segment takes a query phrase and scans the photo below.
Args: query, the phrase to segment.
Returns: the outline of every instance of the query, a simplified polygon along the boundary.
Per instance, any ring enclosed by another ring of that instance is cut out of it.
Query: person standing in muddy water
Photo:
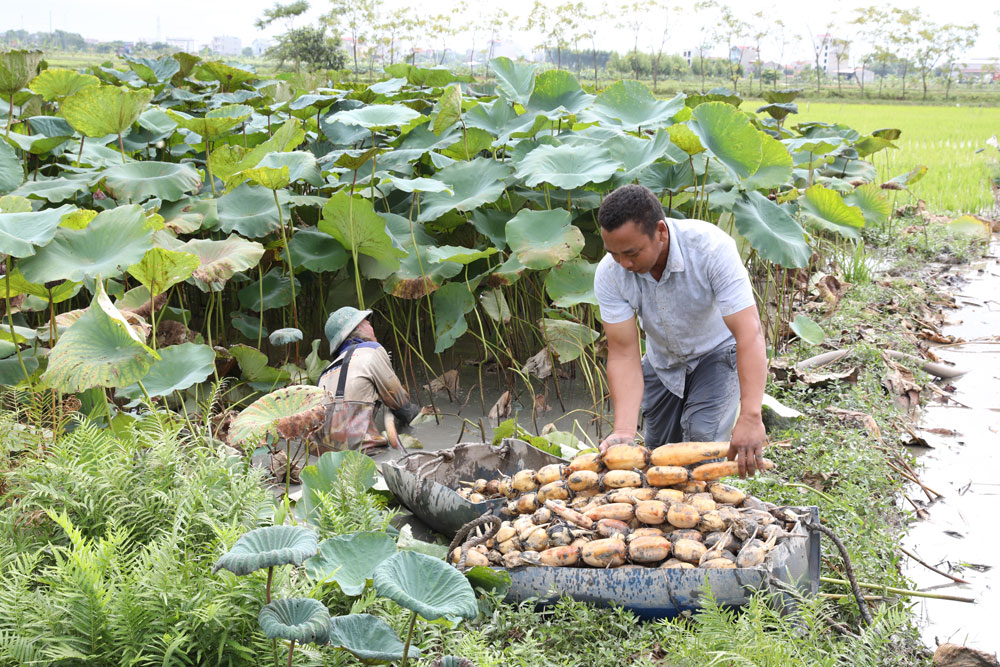
[[[766,376],[766,354],[763,333],[747,271],[732,238],[719,228],[705,221],[666,218],[660,201],[647,187],[627,184],[610,193],[599,208],[598,219],[607,253],[596,269],[594,284],[608,345],[607,372],[614,416],[613,431],[599,446],[602,452],[610,445],[635,440],[640,405],[646,422],[645,444],[652,448],[672,441],[730,441],[729,460],[737,460],[741,477],[763,468],[762,452],[766,437],[760,413]],[[636,316],[646,337],[646,353],[641,356]]]
[[[410,402],[407,392],[392,368],[389,354],[377,340],[373,328],[368,319],[372,311],[343,307],[331,314],[326,323],[324,331],[329,341],[334,361],[319,376],[318,383],[334,400],[329,409],[324,426],[315,442],[319,452],[351,448],[359,448],[366,453],[388,444],[399,447],[398,439],[391,425],[387,423],[386,435],[381,434],[375,424],[374,418],[380,404],[391,414],[393,425],[401,429],[406,428],[419,412],[419,407]]]

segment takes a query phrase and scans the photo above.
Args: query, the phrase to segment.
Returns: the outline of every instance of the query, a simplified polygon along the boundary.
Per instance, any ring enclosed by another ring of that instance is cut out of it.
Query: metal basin
[[[449,449],[431,452],[417,451],[401,458],[382,463],[381,471],[389,489],[411,512],[434,530],[450,538],[465,524],[487,513],[496,513],[508,502],[503,497],[474,504],[460,496],[453,490],[462,481],[472,481],[480,478],[490,480],[528,468],[537,469],[546,465],[565,461],[517,439],[504,439],[497,447],[487,443],[463,443]]]

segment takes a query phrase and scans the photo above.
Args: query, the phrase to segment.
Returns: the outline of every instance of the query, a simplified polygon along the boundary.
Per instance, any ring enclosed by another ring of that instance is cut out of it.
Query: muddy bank
[[[954,583],[908,558],[904,558],[905,572],[920,589],[976,597],[976,605],[926,599],[917,600],[915,611],[924,642],[930,646],[951,641],[994,652],[1000,644],[995,622],[1000,615],[1000,539],[994,527],[1000,511],[1000,481],[997,477],[997,448],[1000,438],[1000,302],[1000,239],[994,237],[988,258],[961,272],[968,282],[957,289],[956,298],[962,308],[948,313],[950,324],[942,332],[971,342],[934,349],[941,357],[969,370],[967,374],[952,382],[956,401],[928,403],[919,433],[931,447],[913,449],[922,466],[921,481],[944,496],[931,504],[919,488],[909,488],[910,498],[923,498],[926,518],[913,521],[903,544],[922,560],[969,582],[965,584]]]

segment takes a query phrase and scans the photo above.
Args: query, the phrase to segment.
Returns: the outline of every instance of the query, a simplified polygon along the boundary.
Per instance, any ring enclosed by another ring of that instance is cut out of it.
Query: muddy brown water
[[[913,449],[922,467],[919,471],[922,482],[945,496],[925,506],[928,518],[914,520],[904,541],[905,547],[923,560],[970,583],[956,584],[907,557],[903,560],[905,574],[922,590],[976,598],[976,604],[914,598],[916,613],[923,640],[930,647],[949,641],[992,652],[1000,648],[1000,634],[996,630],[1000,612],[1000,545],[996,520],[1000,513],[1000,481],[997,448],[1000,443],[1000,338],[1000,238],[994,236],[989,258],[958,272],[968,281],[957,288],[956,297],[961,309],[946,311],[950,324],[942,332],[971,341],[994,340],[937,348],[938,355],[969,371],[953,382],[955,398],[968,407],[931,401],[923,414],[921,434],[932,448]],[[915,500],[925,497],[920,489],[912,485],[906,493]],[[925,429],[945,429],[956,435],[932,434]]]

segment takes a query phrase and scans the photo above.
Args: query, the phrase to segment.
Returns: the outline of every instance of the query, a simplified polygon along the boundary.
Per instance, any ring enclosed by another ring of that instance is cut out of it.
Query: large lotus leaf
[[[259,78],[255,73],[225,64],[219,61],[204,61],[199,64],[199,74],[212,80],[220,82],[223,91],[231,91],[239,89],[243,84]],[[191,72],[194,62],[187,66],[187,72]],[[182,73],[185,64],[182,60]]]
[[[29,376],[34,374],[39,365],[38,359],[35,354],[26,354],[22,351],[21,360],[19,361],[15,354],[14,345],[7,343],[10,356],[0,355],[0,385],[7,386],[15,386],[26,381],[25,374],[26,370]],[[21,365],[22,361],[24,365],[23,370]]]
[[[869,183],[858,187],[844,197],[844,201],[847,205],[857,207],[862,211],[866,224],[881,224],[887,221],[892,211],[892,205],[885,193],[877,184]]]
[[[756,113],[766,112],[776,120],[781,121],[790,114],[798,113],[798,105],[791,103],[774,103],[762,106],[756,109]]]
[[[583,354],[588,346],[593,344],[599,337],[599,333],[585,325],[566,320],[547,318],[540,320],[540,327],[547,345],[558,358],[560,363],[565,363],[574,360]]]
[[[291,378],[290,372],[286,370],[272,367],[267,365],[267,357],[257,349],[241,344],[236,344],[229,349],[230,354],[238,361],[243,376],[252,388],[261,392],[274,390],[279,387],[283,387]],[[256,331],[252,337],[256,337]]]
[[[124,134],[138,118],[152,98],[154,92],[150,89],[132,90],[126,87],[100,85],[84,87],[63,100],[61,107],[61,113],[74,129],[88,137],[103,137],[110,134]]]
[[[300,385],[281,388],[271,392],[257,400],[242,411],[232,423],[230,433],[233,442],[238,443],[247,441],[253,443],[257,442],[270,433],[275,433],[278,421],[319,407],[329,401],[329,396],[326,391],[318,387]],[[237,352],[244,349],[265,356],[248,346],[236,345],[230,351],[235,357]],[[246,375],[250,369],[249,364],[245,368],[241,359],[241,368]],[[316,548],[306,558],[316,553]],[[263,362],[266,366],[266,356]]]
[[[147,251],[140,262],[130,267],[127,272],[155,295],[161,294],[174,285],[188,279],[199,266],[200,262],[198,257],[190,253],[170,250],[154,247]]]
[[[388,176],[385,182],[391,183],[394,187],[405,192],[452,192],[450,187],[446,184],[440,181],[424,177],[420,177],[411,179]]]
[[[43,71],[29,83],[29,88],[34,92],[41,95],[48,102],[71,95],[85,87],[99,85],[101,80],[91,74],[82,74],[73,70],[57,68],[51,68]]]
[[[268,337],[269,342],[275,346],[282,346],[301,341],[303,337],[301,330],[291,327],[285,327],[277,330],[271,333]]]
[[[380,104],[372,104],[360,108],[342,111],[333,114],[329,121],[339,122],[346,125],[357,126],[372,130],[378,130],[390,127],[397,127],[405,125],[420,117],[420,113],[401,104],[390,105]]]
[[[530,97],[525,107],[529,112],[555,116],[563,113],[576,114],[582,111],[594,100],[594,96],[585,93],[576,78],[568,71],[553,68],[538,75]]]
[[[864,227],[865,219],[862,211],[858,208],[847,204],[839,193],[817,184],[806,190],[805,195],[798,200],[803,214],[807,221],[823,229],[834,232],[855,240],[860,239],[860,228]]]
[[[477,158],[471,161],[453,164],[438,171],[434,178],[443,182],[451,188],[451,192],[429,192],[421,196],[419,221],[423,222],[435,220],[451,210],[468,211],[478,208],[484,204],[493,202],[501,196],[504,190],[504,181],[511,173],[510,167],[497,161],[483,158]]]
[[[607,148],[593,145],[565,145],[555,146],[543,144],[532,150],[517,163],[517,177],[523,179],[526,185],[533,187],[545,182],[563,189],[572,189],[581,187],[590,183],[600,183],[606,181],[623,166],[621,162],[613,158]]]
[[[35,296],[49,303],[50,291],[42,284],[31,283],[25,279],[16,266],[9,277],[10,293],[11,297],[23,294]],[[69,281],[65,281],[53,287],[51,291],[51,300],[53,304],[60,303],[75,296],[79,291],[81,283]],[[7,280],[0,280],[0,299],[6,294]]]
[[[469,128],[464,131],[463,136],[453,143],[441,150],[441,154],[457,160],[471,160],[482,152],[490,149],[493,145],[495,137],[487,131],[476,128]]]
[[[459,337],[465,333],[468,327],[465,315],[474,309],[475,301],[472,292],[465,283],[453,282],[445,285],[433,293],[432,302],[435,318],[435,353],[439,353],[451,347]]]
[[[767,90],[763,91],[763,96],[766,101],[770,103],[791,103],[798,95],[802,93],[802,89],[782,89],[780,90]]]
[[[480,303],[487,314],[491,319],[497,322],[506,324],[510,322],[511,318],[511,311],[502,290],[498,288],[481,292],[479,297]]]
[[[414,86],[431,87],[442,87],[450,83],[462,79],[446,68],[426,68],[414,66],[406,63],[396,63],[385,68],[386,74],[395,77],[404,78]]]
[[[377,567],[373,575],[374,586],[379,595],[387,597],[403,607],[416,612],[427,620],[449,617],[475,618],[479,613],[474,592],[468,581],[458,570],[441,560],[419,553],[404,550],[387,559]]]
[[[346,265],[349,257],[347,252],[342,245],[328,234],[315,227],[307,227],[296,231],[288,243],[288,249],[292,265],[297,268],[302,267],[314,272],[335,271]]]
[[[126,55],[123,57],[130,69],[138,75],[145,83],[154,85],[166,82],[180,71],[180,63],[172,57],[166,56],[156,59],[140,57],[133,57]]]
[[[43,134],[37,134],[27,135],[14,132],[10,132],[6,138],[8,142],[15,144],[23,151],[36,155],[44,155],[50,152],[54,152],[69,141],[69,135],[58,137],[49,137]]]
[[[101,212],[83,229],[59,228],[50,242],[33,256],[24,259],[19,266],[25,278],[31,282],[42,283],[58,280],[82,281],[100,276],[105,278],[116,276],[142,259],[147,250],[153,247],[153,230],[140,205],[122,206]]]
[[[740,233],[762,257],[781,266],[799,268],[807,266],[812,251],[805,239],[804,231],[797,221],[782,208],[760,193],[753,190],[737,201],[733,208],[736,228]]]
[[[334,648],[347,651],[366,664],[397,661],[402,659],[406,647],[389,624],[377,617],[369,614],[352,614],[330,618],[329,627],[329,642]],[[417,658],[421,652],[417,646],[411,645],[408,651],[408,657]]]
[[[58,178],[31,180],[26,182],[12,193],[19,196],[43,199],[53,203],[61,202],[75,197],[79,194],[89,192],[90,185],[88,179],[78,178],[56,177]]]
[[[24,182],[24,172],[20,162],[16,154],[11,146],[5,142],[0,142],[0,194],[6,194],[15,190]]]
[[[258,312],[279,308],[289,305],[292,299],[292,282],[282,271],[280,267],[275,267],[263,276],[263,283],[256,281],[241,289],[238,294],[241,305],[245,308]],[[296,292],[300,290],[299,281],[295,279]],[[263,303],[261,303],[261,292],[263,292]]]
[[[256,167],[247,169],[233,176],[227,183],[227,188],[235,187],[238,182],[243,180],[247,180],[251,183],[269,190],[279,190],[287,187],[291,181],[288,166],[280,167]]]
[[[375,485],[377,478],[377,467],[370,457],[352,449],[343,451],[327,452],[321,455],[315,464],[305,466],[300,473],[302,481],[302,498],[296,506],[296,513],[302,507],[301,518],[317,524],[320,517],[320,509],[323,503],[323,497],[331,492],[342,468],[346,463],[357,467],[357,483],[367,491]]]
[[[201,188],[201,179],[197,171],[189,164],[149,161],[142,161],[114,166],[104,172],[106,185],[115,199],[125,198],[138,202],[154,197],[167,201],[175,201],[190,193],[195,193]]]
[[[487,237],[498,249],[503,250],[506,246],[506,223],[513,217],[509,212],[492,209],[479,209],[472,212],[471,221],[477,231]]]
[[[260,238],[277,231],[282,220],[289,220],[291,209],[287,192],[278,191],[278,200],[282,208],[280,216],[272,191],[262,186],[245,183],[219,198],[217,202],[217,207],[220,229],[227,233],[237,232],[246,238]]]
[[[743,187],[748,190],[766,190],[780,187],[790,181],[793,167],[793,159],[783,144],[766,133],[758,132],[761,141],[762,159],[756,171],[743,182]]]
[[[196,117],[167,108],[166,113],[182,128],[194,133],[207,140],[213,140],[217,139],[241,124],[252,114],[252,108],[245,105],[228,105],[207,111],[203,117]]]
[[[40,50],[8,50],[0,53],[0,95],[9,100],[10,97],[26,86],[37,73],[37,69],[43,54]]]
[[[315,187],[321,186],[323,182],[316,158],[312,153],[304,151],[292,151],[288,152],[273,152],[264,156],[256,166],[276,168],[287,167],[290,182],[295,182],[301,180]]]
[[[640,129],[654,129],[672,124],[671,118],[685,107],[683,95],[678,95],[669,100],[658,100],[644,83],[631,80],[622,80],[605,89],[597,98],[588,111],[605,125],[618,126],[627,131],[634,131]]]
[[[537,70],[537,65],[516,63],[506,57],[498,57],[491,60],[489,65],[496,75],[498,91],[508,100],[526,106],[534,88]]]
[[[818,324],[808,317],[803,315],[797,315],[788,327],[803,341],[812,346],[818,345],[824,341],[826,337],[826,333]]]
[[[571,223],[571,214],[563,208],[547,211],[535,211],[523,208],[506,226],[506,238],[508,244],[520,263],[528,268],[537,270],[546,269],[576,257],[584,247],[584,238],[582,232]]]
[[[396,248],[386,230],[386,220],[375,212],[370,200],[341,191],[332,195],[323,208],[322,218],[318,226],[320,231],[330,234],[346,249],[356,248],[357,252],[371,257],[382,263],[398,268],[398,258],[406,255],[405,251]]]
[[[452,126],[462,118],[462,94],[460,85],[452,84],[446,88],[438,99],[431,117],[431,126],[434,134],[440,136],[444,131]]]
[[[696,155],[706,150],[698,135],[686,124],[674,124],[667,129],[672,142],[685,153],[690,156]]]
[[[499,98],[491,102],[481,102],[466,113],[465,118],[465,124],[469,127],[483,130],[495,137],[504,137],[504,131],[517,116],[512,106],[504,99]]]
[[[612,160],[623,164],[625,172],[615,175],[623,181],[631,182],[648,167],[660,160],[674,162],[668,152],[671,148],[670,136],[666,130],[658,130],[651,139],[640,138],[629,135],[617,135],[604,141],[603,145],[609,152]],[[574,195],[574,206],[579,205]]]
[[[414,246],[410,243],[408,255],[400,260],[398,269],[384,281],[384,290],[397,297],[408,299],[418,299],[434,292],[442,286],[446,280],[461,272],[463,266],[455,261],[441,261],[431,254],[438,249],[433,246]]]
[[[45,246],[54,238],[63,216],[76,209],[70,205],[64,205],[55,209],[46,209],[36,212],[22,212],[0,213],[0,253],[19,258],[29,257],[36,252],[36,247]]]
[[[68,393],[84,391],[92,387],[123,387],[140,381],[158,355],[147,346],[121,313],[111,302],[98,280],[96,295],[89,308],[60,337],[48,356],[48,367],[42,378],[46,383],[60,391]]]
[[[218,241],[207,239],[191,239],[177,249],[199,257],[200,265],[191,276],[196,285],[203,291],[220,291],[228,280],[238,271],[243,271],[257,265],[264,253],[264,247],[256,242],[248,241],[235,235],[230,235],[227,239]]]
[[[746,115],[737,108],[724,102],[708,102],[695,107],[692,113],[692,129],[698,136],[702,144],[721,162],[740,178],[745,178],[757,170],[762,160],[762,150],[760,134],[750,123]]]
[[[492,247],[481,250],[459,246],[434,246],[427,249],[427,256],[431,262],[435,263],[446,262],[455,262],[464,265],[466,265],[483,258],[489,257],[497,253],[497,249]]]
[[[317,534],[312,530],[301,526],[279,525],[259,528],[242,535],[228,552],[219,558],[213,566],[212,572],[216,573],[220,569],[225,569],[237,575],[246,575],[261,569],[286,565],[301,565],[304,561],[317,553],[319,549]]]
[[[566,308],[581,303],[598,304],[594,290],[594,280],[597,264],[591,264],[584,259],[578,258],[563,263],[553,268],[546,276],[544,286],[547,293],[555,306]]]
[[[305,562],[306,574],[315,581],[335,581],[346,595],[355,596],[362,593],[374,570],[380,563],[397,552],[396,542],[384,533],[359,532],[343,535],[338,535],[323,541],[320,545],[319,553]]]
[[[9,195],[0,196],[0,213],[24,213],[32,211],[32,204],[26,197],[11,194]]]
[[[142,379],[143,386],[150,397],[167,396],[176,391],[182,391],[205,380],[214,373],[216,354],[208,345],[192,343],[185,343],[158,349],[161,358],[153,362],[147,373]],[[142,390],[136,383],[118,390],[118,395],[134,400],[143,398]]]
[[[274,600],[262,608],[257,619],[262,630],[269,639],[280,638],[302,644],[307,643],[327,644],[329,638],[331,618],[328,609],[318,600],[311,598],[292,598]]]
[[[255,147],[248,149],[238,145],[222,145],[211,152],[213,174],[224,181],[228,181],[233,175],[243,170],[255,167],[268,154],[275,151],[290,151],[300,145],[304,139],[304,132],[298,119],[291,118],[275,131],[270,138]]]

